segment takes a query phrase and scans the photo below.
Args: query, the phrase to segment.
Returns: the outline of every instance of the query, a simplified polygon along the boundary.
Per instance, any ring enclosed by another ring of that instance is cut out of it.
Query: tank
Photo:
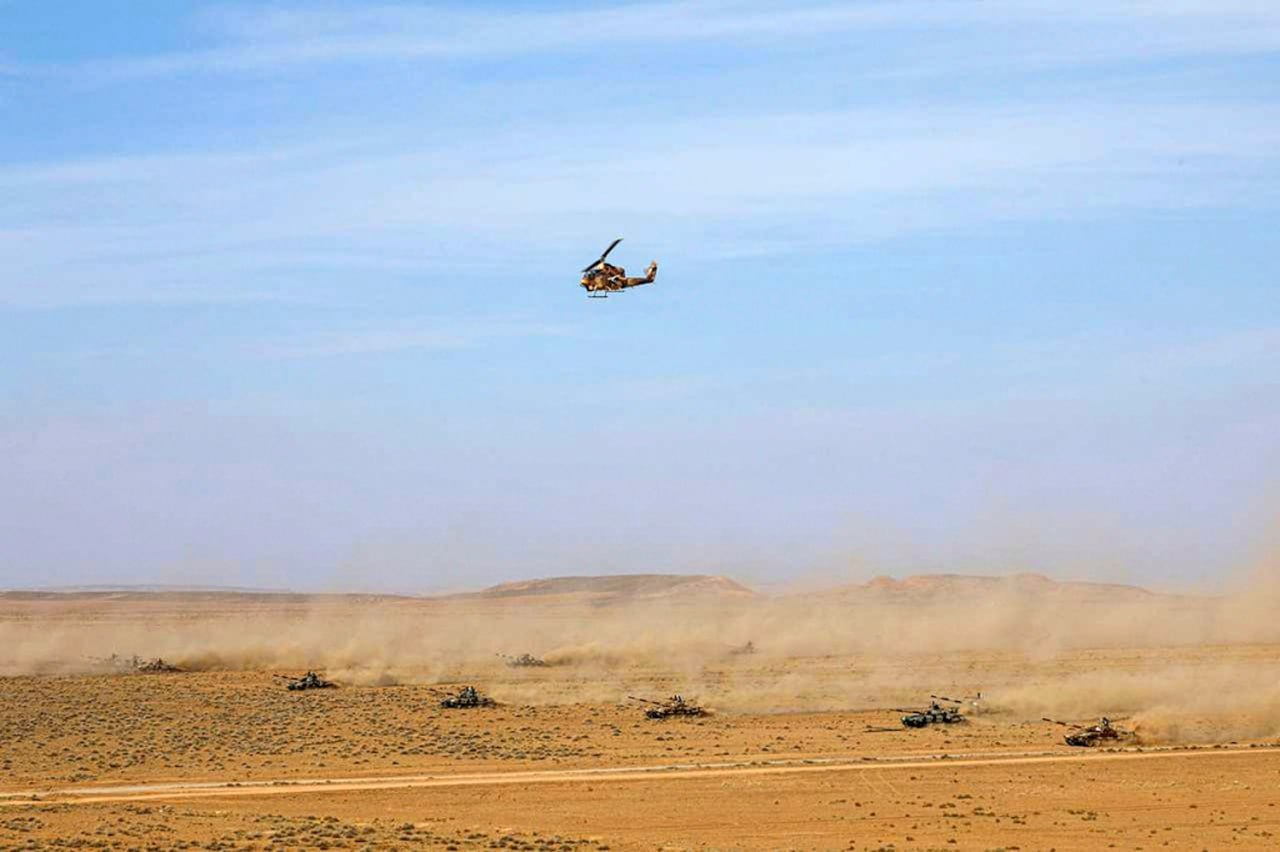
[[[287,689],[291,691],[298,691],[316,689],[336,688],[336,684],[323,679],[314,671],[309,671],[304,675],[295,679],[288,679]]]
[[[495,706],[496,702],[491,698],[484,696],[472,686],[464,686],[457,695],[447,697],[441,703],[441,707],[453,709],[458,708],[466,708],[489,707]]]
[[[524,653],[514,657],[503,655],[503,657],[509,667],[545,667],[549,665],[544,659],[539,658],[527,653]]]
[[[108,668],[115,672],[122,673],[140,672],[145,673],[163,673],[182,672],[182,669],[159,658],[144,659],[137,655],[125,656],[118,655],[113,653],[108,657],[88,657],[97,666]]]
[[[155,673],[169,673],[182,671],[180,668],[165,661],[161,658],[157,658],[146,660],[138,660],[135,658],[134,670],[138,672]]]
[[[965,722],[965,718],[957,708],[946,707],[936,701],[932,701],[926,710],[900,710],[907,715],[902,716],[901,721],[904,726],[910,728],[922,728],[935,724],[951,724]]]
[[[1098,724],[1080,729],[1063,737],[1066,744],[1077,747],[1094,747],[1103,742],[1108,741],[1117,743],[1130,737],[1129,733],[1114,727],[1110,719],[1103,717]]]
[[[695,703],[684,699],[681,695],[677,694],[661,702],[629,696],[633,700],[652,705],[644,710],[647,719],[659,720],[674,717],[700,717],[709,715],[708,711]]]

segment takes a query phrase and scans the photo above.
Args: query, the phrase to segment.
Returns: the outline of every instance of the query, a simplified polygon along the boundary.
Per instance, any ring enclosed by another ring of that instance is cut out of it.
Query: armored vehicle
[[[178,667],[166,662],[162,658],[144,659],[136,655],[123,656],[112,653],[109,657],[88,657],[92,661],[98,665],[111,668],[114,672],[125,673],[137,672],[150,673],[169,673],[183,671]]]
[[[633,700],[652,705],[645,710],[646,718],[657,720],[680,716],[689,717],[701,717],[709,714],[707,710],[690,701],[686,701],[681,695],[677,694],[664,701],[659,702],[633,696],[627,696]]]
[[[134,670],[138,672],[155,673],[169,673],[182,671],[180,668],[165,661],[161,658],[157,658],[139,661],[135,658]]]
[[[902,716],[901,721],[904,726],[910,728],[923,728],[933,724],[951,724],[965,722],[965,718],[956,707],[946,707],[935,700],[930,702],[929,708],[922,710],[897,710],[907,715]]]
[[[285,676],[278,676],[289,681],[286,688],[291,691],[298,691],[316,689],[336,688],[337,684],[323,679],[318,674],[313,671],[308,671],[306,674],[298,678],[289,678]]]
[[[527,653],[514,657],[506,655],[501,655],[504,659],[509,667],[544,667],[550,665],[543,659],[539,658]]]
[[[734,656],[751,655],[756,653],[756,648],[752,641],[747,641],[744,645],[735,647],[730,650],[730,654]]]
[[[491,698],[480,694],[473,686],[464,686],[457,695],[447,697],[440,703],[443,708],[470,708],[495,706],[496,702]]]
[[[1068,745],[1076,747],[1094,747],[1105,742],[1109,742],[1117,744],[1131,740],[1133,736],[1132,732],[1115,727],[1112,720],[1103,716],[1097,724],[1086,727],[1081,725],[1066,723],[1047,718],[1043,720],[1071,729],[1071,733],[1065,735],[1064,740]]]

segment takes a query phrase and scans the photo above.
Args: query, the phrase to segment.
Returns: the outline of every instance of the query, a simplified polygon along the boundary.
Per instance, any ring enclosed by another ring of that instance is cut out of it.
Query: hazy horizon
[[[540,576],[658,572],[725,574],[752,585],[864,580],[879,574],[1040,572],[1051,577],[1215,590],[1280,559],[1280,296],[1275,263],[1280,204],[1280,5],[1231,0],[843,2],[419,3],[156,3],[0,3],[0,122],[0,217],[0,587],[105,584],[193,584],[377,591],[475,587]],[[585,300],[577,272],[620,235],[613,259],[635,275],[657,258],[657,283],[609,300]]]
[[[1056,577],[1033,571],[1008,571],[999,573],[955,572],[892,575],[880,574],[858,578],[808,573],[781,580],[750,581],[727,574],[705,574],[655,571],[605,574],[575,574],[511,577],[493,583],[426,586],[373,586],[356,583],[341,586],[257,587],[211,584],[161,583],[114,583],[47,585],[0,585],[0,593],[69,594],[164,593],[271,595],[430,597],[469,595],[539,581],[607,580],[618,578],[725,579],[753,594],[764,597],[819,594],[832,589],[873,586],[884,581],[896,583],[925,579],[1012,580],[1023,578],[1040,578],[1056,584],[1106,587],[1114,584],[1104,579],[1092,580],[1066,576]],[[1160,594],[1214,596],[1224,593],[1231,595],[1250,595],[1260,591],[1271,591],[1274,570],[1234,572],[1215,583],[1195,585],[1163,582],[1144,585],[1123,583],[1118,585]]]

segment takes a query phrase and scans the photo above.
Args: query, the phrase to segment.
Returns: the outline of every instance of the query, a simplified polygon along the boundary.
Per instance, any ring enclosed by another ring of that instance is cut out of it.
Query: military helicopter
[[[1134,737],[1133,733],[1114,726],[1112,722],[1121,720],[1113,720],[1103,716],[1098,724],[1087,727],[1081,725],[1064,722],[1044,717],[1043,721],[1059,725],[1069,729],[1073,732],[1063,736],[1066,744],[1077,747],[1093,747],[1104,741],[1109,741],[1117,743],[1129,741]]]
[[[651,283],[655,280],[657,272],[657,261],[652,261],[648,267],[644,277],[627,277],[624,269],[607,263],[606,258],[623,239],[617,237],[599,258],[582,270],[581,286],[586,290],[589,298],[606,298],[610,292],[619,292],[625,289]]]

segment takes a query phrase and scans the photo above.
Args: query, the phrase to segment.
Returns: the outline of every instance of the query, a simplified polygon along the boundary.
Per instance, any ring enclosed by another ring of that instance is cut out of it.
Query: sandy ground
[[[1280,644],[1248,642],[1081,647],[860,648],[789,641],[784,653],[756,634],[757,654],[729,654],[740,637],[721,624],[715,638],[689,630],[663,645],[664,634],[583,646],[582,635],[622,636],[609,623],[634,624],[637,616],[597,605],[557,610],[548,604],[472,602],[431,614],[402,599],[372,600],[323,611],[335,652],[313,634],[315,602],[262,600],[125,600],[13,601],[0,604],[0,665],[9,662],[0,690],[0,848],[438,848],[1157,849],[1276,848],[1280,827],[1280,747],[1273,703]],[[901,727],[895,707],[916,706],[931,692],[971,695],[981,689],[985,699],[965,724],[912,731]],[[277,677],[282,659],[264,660],[249,625],[271,624],[291,663],[321,665],[343,685],[333,690],[289,693]],[[1136,739],[1107,749],[1073,749],[1042,715],[1081,719],[1104,712],[1124,716]],[[154,652],[193,669],[179,674],[115,674],[98,669],[84,654]],[[661,696],[680,689],[716,711],[702,719],[647,720],[627,695]],[[410,649],[362,666],[347,640],[382,614],[381,623],[409,618],[388,635]],[[501,701],[494,709],[445,710],[438,700],[469,682]],[[557,666],[514,670],[493,655],[496,642],[513,652],[558,650]],[[495,620],[519,626],[465,643],[442,625],[465,634]],[[404,637],[443,636],[433,648]],[[516,633],[531,640],[528,647],[510,647]]]

